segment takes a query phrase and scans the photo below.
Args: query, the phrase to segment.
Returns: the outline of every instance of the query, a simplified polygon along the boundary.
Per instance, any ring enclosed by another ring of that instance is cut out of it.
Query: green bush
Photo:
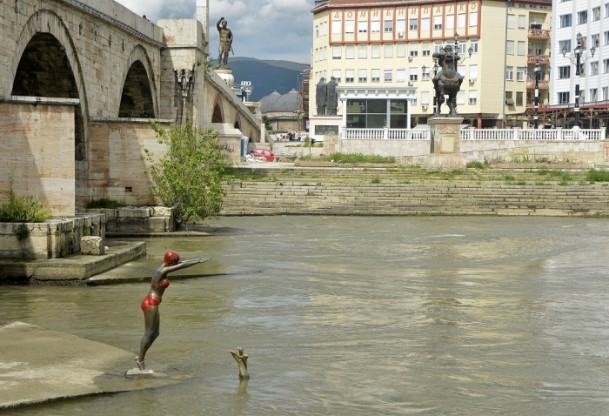
[[[589,170],[586,176],[586,180],[592,182],[609,182],[609,171],[605,170],[598,170],[592,169],[590,170]]]
[[[486,163],[478,161],[471,161],[466,164],[466,167],[469,168],[481,169],[485,169],[489,166]]]
[[[15,222],[19,223],[40,222],[46,221],[51,215],[50,209],[32,197],[30,196],[18,196],[11,190],[9,193],[9,197],[7,202],[0,205],[0,222]]]
[[[101,198],[95,199],[90,201],[86,206],[86,208],[91,209],[101,208],[110,209],[119,208],[127,205],[123,203],[109,198]]]
[[[167,149],[167,153],[157,161],[148,149],[144,149],[150,167],[149,171],[153,182],[152,192],[167,206],[176,207],[176,222],[180,225],[196,219],[202,220],[211,215],[218,213],[222,208],[224,193],[222,185],[223,176],[227,167],[226,156],[220,144],[217,132],[210,130],[201,131],[194,128],[188,123],[180,128],[166,129],[156,122],[151,122],[151,126],[156,132],[159,143]]]

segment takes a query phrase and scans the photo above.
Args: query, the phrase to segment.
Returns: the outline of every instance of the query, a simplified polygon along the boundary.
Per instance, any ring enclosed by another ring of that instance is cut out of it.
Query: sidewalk
[[[143,378],[127,378],[124,373],[135,366],[133,353],[101,343],[88,340],[69,334],[58,332],[19,322],[14,322],[0,328],[0,410],[22,406],[81,396],[141,390],[176,384],[186,379],[186,375],[178,373],[173,370],[161,369],[153,377]]]

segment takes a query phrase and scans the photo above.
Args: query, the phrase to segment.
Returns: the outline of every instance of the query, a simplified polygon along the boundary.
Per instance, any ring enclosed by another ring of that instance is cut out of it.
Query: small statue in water
[[[164,255],[162,264],[157,268],[152,277],[150,290],[148,294],[141,303],[141,307],[144,315],[145,327],[145,332],[141,340],[139,353],[135,360],[140,370],[145,370],[145,355],[152,344],[159,335],[160,331],[160,316],[158,308],[162,300],[163,293],[169,285],[169,280],[166,278],[169,273],[201,263],[206,262],[208,258],[199,258],[180,262],[180,257],[178,253],[169,249]]]
[[[247,368],[247,363],[248,355],[244,353],[244,349],[238,346],[236,354],[234,351],[230,351],[233,357],[236,361],[238,365],[239,371],[239,376],[240,380],[245,380],[250,378]]]

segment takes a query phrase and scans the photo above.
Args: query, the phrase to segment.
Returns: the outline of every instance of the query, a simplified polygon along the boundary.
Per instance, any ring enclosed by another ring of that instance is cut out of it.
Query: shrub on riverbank
[[[315,156],[304,156],[300,158],[301,160],[314,161],[321,161],[339,163],[373,163],[392,164],[396,163],[395,157],[389,156],[367,155],[356,153],[350,154],[337,152],[329,155]]]
[[[15,222],[20,223],[39,222],[43,222],[50,218],[51,214],[50,209],[46,206],[32,197],[30,196],[18,196],[11,190],[9,193],[8,201],[0,205],[0,222]]]
[[[595,182],[609,182],[609,171],[605,170],[598,170],[593,169],[589,170],[586,176],[586,180],[588,181]]]

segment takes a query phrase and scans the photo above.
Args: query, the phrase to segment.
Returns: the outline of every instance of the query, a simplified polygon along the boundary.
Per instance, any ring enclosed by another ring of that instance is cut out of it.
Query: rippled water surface
[[[420,217],[393,218],[331,217],[254,217],[221,219],[210,223],[221,231],[218,235],[199,238],[159,238],[147,240],[148,257],[121,268],[119,272],[147,278],[159,263],[165,248],[176,248],[184,257],[211,256],[210,262],[181,272],[195,279],[173,279],[161,306],[161,335],[148,354],[148,367],[170,368],[192,375],[184,384],[155,390],[85,398],[12,411],[19,415],[352,415],[603,415],[609,407],[609,314],[608,249],[609,220],[552,218]],[[2,287],[0,294],[0,322],[17,320],[107,343],[136,353],[143,324],[139,303],[148,290],[146,282],[94,287]],[[239,386],[236,364],[228,352],[240,346],[249,354],[250,382]]]

